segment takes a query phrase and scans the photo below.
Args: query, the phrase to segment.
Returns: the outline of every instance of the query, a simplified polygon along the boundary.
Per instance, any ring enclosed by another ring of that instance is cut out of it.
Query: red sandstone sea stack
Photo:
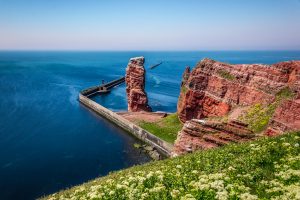
[[[180,132],[175,145],[175,152],[180,153],[192,150],[209,148],[223,144],[229,141],[242,141],[249,138],[254,137],[246,124],[240,124],[237,120],[242,111],[250,107],[258,104],[263,105],[276,105],[275,109],[268,123],[266,128],[263,132],[267,135],[276,135],[286,131],[300,129],[300,61],[295,61],[283,62],[271,65],[255,64],[243,64],[233,65],[219,62],[209,59],[204,59],[190,72],[189,68],[185,70],[183,77],[180,95],[178,102],[177,109],[178,115],[181,122],[186,123],[182,131]],[[292,98],[284,99],[275,104],[278,100],[278,93],[287,90],[294,95]],[[212,117],[224,117],[228,118],[227,122],[213,122]],[[205,119],[202,123],[197,122],[193,119]],[[241,132],[247,132],[249,135],[237,135]],[[233,128],[237,130],[232,131]],[[211,134],[208,136],[204,135]]]
[[[127,66],[126,71],[126,75],[125,79],[126,83],[126,88],[128,104],[128,111],[131,112],[145,111],[149,112],[153,109],[148,105],[148,100],[147,95],[144,89],[145,87],[145,70],[143,65],[145,60],[144,57],[134,57],[136,58],[131,58]]]

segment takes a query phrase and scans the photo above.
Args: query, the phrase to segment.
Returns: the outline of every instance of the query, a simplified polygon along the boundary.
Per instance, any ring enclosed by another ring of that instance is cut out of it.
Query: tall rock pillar
[[[144,89],[145,87],[145,70],[143,65],[145,60],[144,57],[134,57],[136,58],[131,58],[127,66],[126,71],[126,75],[125,79],[126,83],[126,89],[128,104],[128,111],[131,112],[147,111],[148,112],[152,111],[151,107],[148,104],[148,100],[147,95]]]

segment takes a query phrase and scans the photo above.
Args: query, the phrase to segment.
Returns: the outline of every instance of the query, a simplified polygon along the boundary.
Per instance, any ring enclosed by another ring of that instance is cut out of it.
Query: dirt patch
[[[228,118],[231,120],[236,120],[243,114],[247,111],[248,108],[249,110],[249,106],[244,106],[246,107],[237,107],[229,114]]]
[[[159,112],[120,112],[118,113],[117,113],[126,119],[134,123],[138,123],[142,121],[147,122],[157,122],[161,120],[163,118],[167,116],[167,113]]]

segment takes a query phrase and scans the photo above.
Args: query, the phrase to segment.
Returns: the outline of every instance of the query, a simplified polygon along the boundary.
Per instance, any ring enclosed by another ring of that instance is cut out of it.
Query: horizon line
[[[139,51],[146,52],[212,52],[221,51],[225,52],[236,51],[300,51],[300,49],[241,49],[237,50],[231,49],[224,49],[216,50],[218,49],[204,50],[181,50],[177,49],[171,50],[166,49],[164,50],[148,50],[144,49],[136,50],[113,50],[93,49],[0,49],[0,51],[22,51],[35,52],[39,51],[40,52],[59,51],[64,52],[62,51],[85,52],[135,52]]]

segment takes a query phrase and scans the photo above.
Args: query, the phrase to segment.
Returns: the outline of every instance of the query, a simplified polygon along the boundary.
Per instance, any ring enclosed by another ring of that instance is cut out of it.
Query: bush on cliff
[[[162,161],[154,162],[120,171],[59,193],[48,196],[47,199],[122,199],[176,199],[180,200],[211,199],[240,199],[244,200],[265,199],[300,199],[300,132],[288,134],[275,138],[267,138],[256,141],[250,143],[229,145],[221,148],[198,152],[175,158]]]

